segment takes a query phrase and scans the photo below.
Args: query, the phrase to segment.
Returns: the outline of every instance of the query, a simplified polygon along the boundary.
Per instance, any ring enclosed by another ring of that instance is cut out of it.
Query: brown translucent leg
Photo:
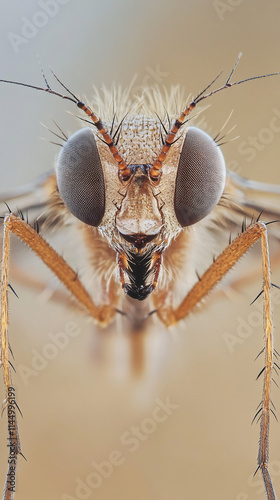
[[[90,296],[81,283],[76,274],[72,269],[39,234],[24,221],[12,214],[5,217],[4,225],[2,267],[1,284],[1,329],[0,346],[1,350],[0,357],[3,372],[5,387],[5,399],[3,403],[3,411],[7,409],[8,421],[8,440],[10,452],[8,464],[8,469],[3,496],[3,500],[13,500],[15,488],[15,477],[18,454],[21,454],[20,442],[17,421],[17,411],[18,409],[15,397],[15,391],[12,384],[10,354],[11,351],[8,338],[8,301],[9,277],[10,231],[11,231],[27,244],[55,274],[77,300],[82,307],[91,315],[96,322],[102,326],[106,326],[113,318],[116,311],[114,301],[110,305],[96,306]],[[109,295],[115,299],[118,296],[113,292]]]
[[[270,392],[272,377],[273,363],[274,365],[273,358],[274,353],[273,346],[273,332],[272,315],[271,292],[270,266],[269,257],[269,250],[266,230],[262,235],[261,239],[262,249],[263,279],[264,307],[264,321],[265,343],[265,364],[264,371],[263,394],[259,412],[260,412],[260,437],[258,457],[258,469],[260,469],[262,473],[268,500],[276,500],[276,497],[268,468],[269,452],[269,435],[270,407],[271,403],[270,398]]]
[[[28,245],[53,272],[70,292],[72,296],[76,298],[78,302],[92,317],[96,322],[102,326],[106,326],[113,318],[115,314],[115,304],[98,306],[94,303],[91,297],[82,284],[76,273],[54,249],[30,226],[26,222],[12,214],[5,217],[4,225],[7,229],[15,234]]]
[[[3,254],[2,265],[1,288],[1,365],[3,369],[3,373],[5,386],[5,398],[3,402],[3,411],[7,409],[8,421],[8,444],[10,452],[8,462],[8,469],[3,496],[3,500],[11,500],[14,498],[15,486],[15,478],[17,463],[17,457],[21,452],[19,435],[17,421],[17,407],[15,399],[15,394],[12,382],[11,373],[11,365],[9,360],[10,354],[10,348],[8,338],[8,292],[9,284],[8,280],[9,258],[10,249],[9,234],[9,230],[4,227]]]
[[[266,491],[267,500],[276,500],[276,496],[272,483],[268,468],[269,448],[269,425],[271,408],[270,393],[271,388],[274,352],[273,347],[272,315],[271,296],[271,287],[269,253],[266,225],[260,221],[251,226],[234,240],[214,262],[190,291],[182,301],[177,308],[167,307],[163,307],[166,298],[163,291],[153,297],[158,316],[167,326],[173,325],[188,315],[213,288],[251,246],[259,239],[261,239],[263,272],[264,321],[265,343],[264,354],[265,352],[264,380],[262,401],[258,413],[260,421],[260,436],[258,456],[258,468],[262,473]]]

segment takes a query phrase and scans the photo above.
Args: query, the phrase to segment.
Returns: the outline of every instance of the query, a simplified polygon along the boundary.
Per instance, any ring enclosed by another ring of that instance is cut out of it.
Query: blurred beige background
[[[243,287],[239,293],[221,294],[202,311],[171,332],[155,330],[146,341],[146,366],[141,377],[131,374],[127,361],[130,346],[118,328],[100,338],[86,319],[63,306],[44,302],[42,296],[18,283],[15,287],[21,299],[10,298],[11,339],[17,371],[14,381],[24,418],[20,425],[23,452],[29,462],[20,459],[17,498],[23,500],[32,498],[69,500],[78,499],[194,500],[209,499],[251,500],[265,498],[260,476],[253,479],[258,440],[258,427],[249,425],[261,395],[261,383],[254,380],[262,365],[261,359],[254,363],[254,358],[262,348],[261,303],[250,308],[249,303],[261,288],[261,276],[256,274],[256,281]],[[135,85],[147,83],[167,86],[178,83],[195,95],[222,69],[228,74],[240,50],[243,54],[235,79],[280,70],[279,37],[280,4],[278,0],[216,1],[150,1],[132,2],[127,0],[41,1],[1,0],[1,31],[0,77],[42,85],[37,55],[47,72],[48,64],[73,91],[90,98],[93,84],[99,88],[104,84],[109,87],[114,82],[126,86],[135,78]],[[271,119],[280,112],[280,78],[271,78],[237,87],[213,97],[206,121],[215,134],[233,109],[230,125],[236,124],[236,134],[241,137],[223,148],[227,162],[241,174],[260,181],[279,183],[279,133],[271,130]],[[1,192],[31,181],[36,175],[51,169],[57,149],[39,137],[50,137],[39,122],[52,126],[51,117],[68,132],[75,131],[78,123],[64,111],[76,112],[67,103],[44,94],[4,84],[0,86],[1,156]],[[279,426],[271,422],[271,463],[276,489],[280,492],[280,449]],[[16,257],[31,274],[40,275],[54,288],[56,283],[36,260],[17,245]],[[64,348],[47,351],[51,337],[65,331],[70,320],[81,330]],[[93,462],[107,462],[118,449],[122,464],[116,467],[101,482]],[[179,407],[162,423],[150,419],[159,402],[167,399]],[[5,416],[0,423],[1,450],[0,475],[3,483],[7,462]],[[120,437],[131,435],[133,425],[147,430],[133,453]],[[279,351],[280,320],[279,297],[275,295],[276,347]],[[251,136],[259,139],[252,158],[244,150]],[[34,356],[48,351],[53,358],[34,366]],[[89,477],[97,479],[96,487],[77,490],[77,485],[89,481]],[[253,265],[250,255],[243,259],[243,270]],[[274,388],[273,401],[280,409],[279,392]],[[280,273],[275,265],[273,281],[280,284]],[[230,349],[227,341],[234,338]]]

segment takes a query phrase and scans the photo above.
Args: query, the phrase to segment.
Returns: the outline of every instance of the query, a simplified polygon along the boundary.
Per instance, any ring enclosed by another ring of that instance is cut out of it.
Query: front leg
[[[9,277],[10,231],[14,233],[29,246],[54,273],[76,299],[79,304],[83,307],[100,326],[106,326],[112,321],[116,313],[116,308],[118,297],[115,288],[115,282],[111,282],[107,293],[110,303],[102,305],[96,305],[84,287],[74,271],[65,261],[36,231],[20,218],[12,214],[8,214],[4,220],[3,250],[2,261],[1,290],[1,329],[0,344],[1,350],[0,359],[3,372],[5,387],[5,399],[3,403],[3,411],[7,409],[8,421],[8,439],[10,451],[9,462],[3,496],[3,500],[13,500],[15,489],[15,479],[17,462],[17,458],[21,451],[19,434],[17,422],[17,413],[18,407],[16,401],[11,374],[11,369],[12,365],[10,359],[11,350],[8,337],[8,303]]]
[[[154,294],[154,304],[158,315],[162,322],[167,326],[171,326],[175,324],[186,317],[208,294],[252,245],[266,233],[266,225],[262,222],[258,222],[252,225],[237,237],[217,258],[213,263],[205,272],[181,302],[176,309],[171,305],[165,306],[166,301],[168,304],[168,297],[170,294],[168,290],[164,290]]]
[[[260,436],[257,463],[258,461],[258,469],[261,470],[266,491],[267,500],[276,500],[276,497],[268,468],[269,446],[269,427],[271,407],[270,393],[272,380],[272,373],[274,362],[273,335],[272,320],[271,287],[269,253],[266,224],[262,222],[256,222],[237,237],[218,257],[202,276],[182,301],[176,309],[171,306],[164,306],[165,300],[168,300],[168,291],[162,291],[154,295],[154,304],[157,311],[157,315],[166,326],[170,326],[185,318],[206,296],[241,257],[258,239],[261,239],[263,274],[264,318],[265,345],[264,349],[265,361],[264,367],[260,374],[264,374],[263,391],[262,400],[257,413],[260,423]]]
[[[82,284],[76,273],[56,251],[29,225],[20,218],[10,213],[4,220],[4,232],[12,231],[15,234],[30,247],[65,286],[71,294],[78,302],[100,326],[107,326],[115,316],[117,296],[115,293],[109,294],[115,299],[108,305],[96,305]],[[111,287],[115,287],[112,283]]]

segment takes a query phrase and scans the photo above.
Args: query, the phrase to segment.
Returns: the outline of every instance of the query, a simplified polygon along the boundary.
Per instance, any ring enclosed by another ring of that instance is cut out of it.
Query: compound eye
[[[208,215],[218,202],[224,190],[226,174],[225,162],[220,148],[210,136],[198,128],[190,127],[187,131],[183,144],[180,156],[178,167],[175,187],[174,204],[175,211],[178,222],[183,227],[194,224]]]
[[[59,155],[57,165],[57,179],[59,192],[65,204],[74,216],[86,224],[97,227],[100,223],[103,217],[105,210],[105,188],[103,171],[101,162],[95,139],[92,131],[89,127],[78,131],[69,138],[63,147]]]

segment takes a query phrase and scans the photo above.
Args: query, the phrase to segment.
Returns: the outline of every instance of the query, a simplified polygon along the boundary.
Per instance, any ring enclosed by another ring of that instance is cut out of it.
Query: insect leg
[[[102,326],[106,326],[113,318],[115,314],[115,304],[97,306],[93,301],[91,297],[82,284],[75,272],[57,252],[30,226],[20,218],[12,214],[6,216],[4,223],[6,228],[14,233],[30,247],[59,279],[77,300],[80,305],[83,306],[96,322]]]
[[[21,454],[20,442],[17,421],[15,393],[13,386],[11,374],[10,350],[8,335],[8,311],[9,267],[10,239],[9,230],[4,224],[2,269],[1,278],[1,334],[0,338],[1,354],[1,365],[3,370],[3,374],[5,386],[5,399],[3,403],[2,413],[7,409],[8,421],[8,438],[10,453],[8,464],[8,468],[3,496],[3,500],[11,500],[14,498],[15,484],[15,474],[18,454]]]
[[[263,271],[264,320],[265,346],[264,350],[265,356],[265,366],[261,373],[264,374],[263,394],[259,412],[260,414],[260,436],[258,456],[258,469],[261,470],[266,490],[267,500],[276,500],[276,496],[274,490],[268,468],[269,448],[269,425],[271,408],[270,393],[272,379],[273,361],[273,335],[272,320],[271,287],[269,253],[266,224],[262,222],[256,222],[239,235],[217,258],[202,276],[182,301],[177,308],[168,307],[164,308],[163,304],[164,298],[161,293],[157,304],[157,297],[155,294],[155,304],[159,318],[168,326],[176,323],[187,316],[215,286],[249,248],[259,239],[261,240]]]
[[[116,311],[114,302],[117,298],[116,294],[112,293],[109,294],[112,300],[110,305],[103,305],[97,306],[92,300],[90,296],[83,286],[76,274],[73,270],[64,260],[37,232],[22,219],[10,213],[4,220],[3,254],[2,261],[1,292],[1,334],[0,338],[1,356],[1,364],[3,371],[6,395],[3,405],[3,410],[7,409],[8,417],[8,425],[10,453],[9,463],[4,492],[3,496],[3,500],[13,500],[14,496],[15,474],[18,453],[21,454],[20,442],[16,414],[17,405],[11,376],[10,347],[8,337],[8,290],[10,286],[8,277],[9,269],[10,237],[10,230],[28,245],[55,274],[77,300],[77,301],[93,318],[98,323],[102,326],[107,325],[113,318]]]
[[[240,258],[257,240],[261,238],[262,233],[266,231],[266,225],[262,222],[257,222],[243,232],[219,255],[213,263],[204,273],[175,310],[171,307],[165,308],[157,303],[157,294],[154,295],[155,305],[158,310],[158,315],[166,326],[171,326],[187,316],[207,295]],[[160,302],[164,302],[164,298],[161,291],[160,298]]]
[[[262,473],[268,500],[276,500],[276,498],[268,468],[269,450],[269,432],[270,410],[270,393],[272,377],[273,363],[273,334],[272,315],[271,292],[270,266],[269,257],[269,249],[268,245],[267,232],[263,232],[261,236],[262,253],[263,275],[264,307],[264,321],[265,343],[265,362],[264,375],[263,392],[261,408],[260,429],[260,436],[258,458],[258,469],[260,469]]]

